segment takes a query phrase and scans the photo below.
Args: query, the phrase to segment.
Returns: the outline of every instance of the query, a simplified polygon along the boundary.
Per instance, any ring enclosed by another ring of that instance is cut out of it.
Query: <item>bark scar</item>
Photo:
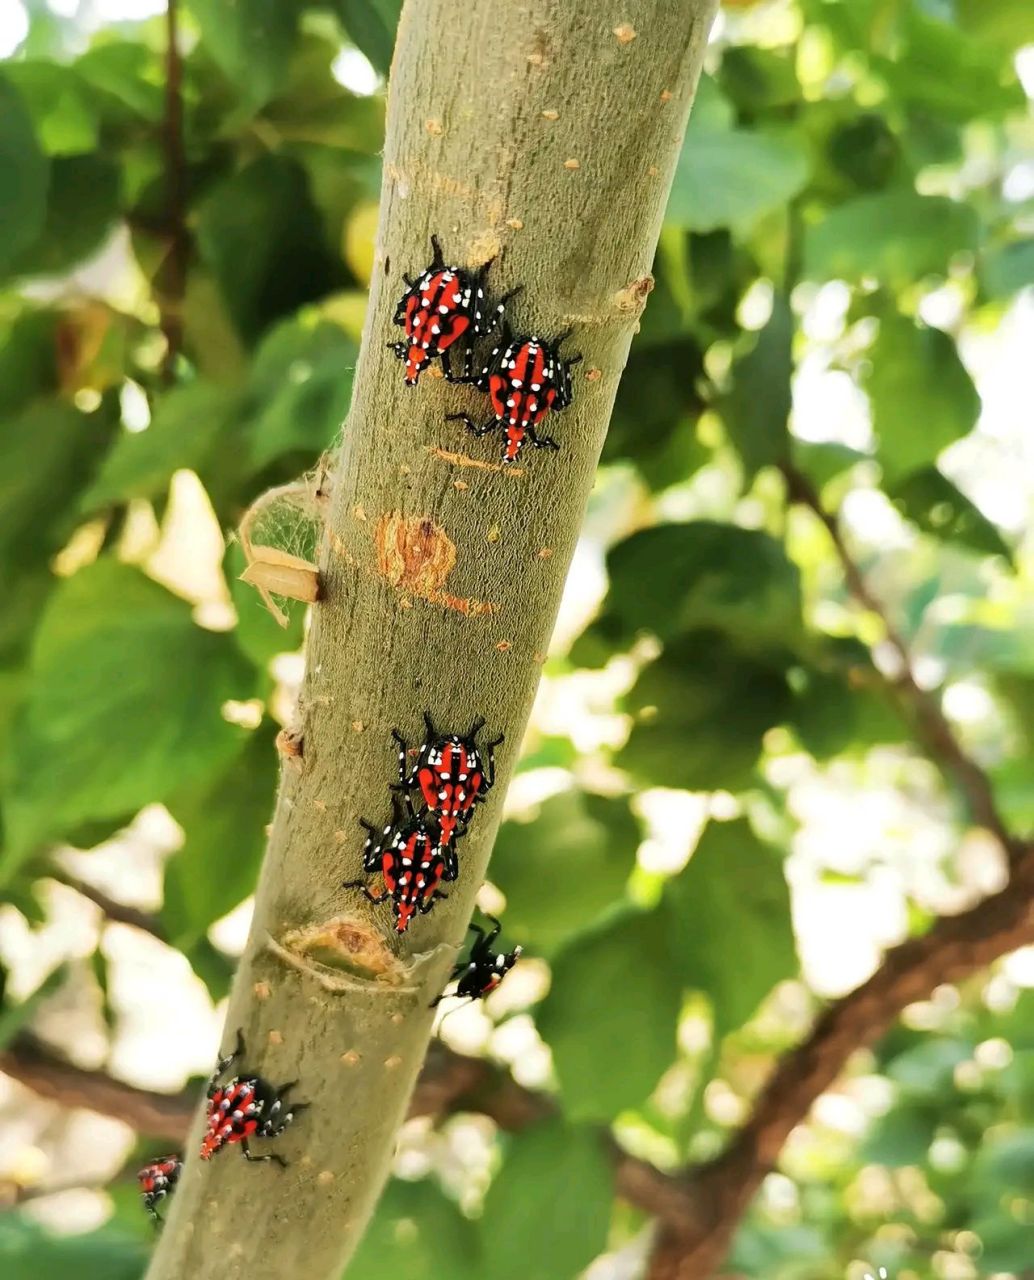
[[[486,602],[457,597],[446,592],[443,588],[457,561],[456,546],[444,529],[429,517],[404,517],[399,511],[381,515],[377,522],[374,539],[375,543],[377,571],[390,585],[403,594],[408,593],[467,615],[492,612],[494,606]]]

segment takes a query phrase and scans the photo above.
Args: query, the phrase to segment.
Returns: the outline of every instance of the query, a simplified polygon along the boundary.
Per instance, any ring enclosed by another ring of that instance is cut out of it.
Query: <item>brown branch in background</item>
[[[198,1096],[192,1089],[176,1094],[164,1094],[143,1090],[114,1079],[103,1072],[83,1069],[68,1062],[28,1033],[23,1032],[0,1052],[0,1071],[23,1084],[41,1097],[69,1108],[81,1107],[124,1121],[142,1135],[181,1141],[185,1138]]]
[[[780,1152],[793,1129],[805,1120],[812,1105],[840,1074],[853,1052],[879,1039],[909,1004],[928,998],[938,985],[964,980],[996,959],[1034,940],[1034,845],[1018,853],[1008,886],[962,914],[942,918],[925,936],[907,941],[887,953],[881,966],[866,983],[828,1008],[803,1044],[782,1057],[756,1103],[752,1115],[720,1158],[690,1173],[682,1182],[694,1210],[681,1227],[665,1222],[649,1272],[649,1280],[710,1280],[725,1256],[735,1230],[765,1176],[774,1169]]]
[[[168,938],[163,926],[156,916],[113,899],[101,890],[63,870],[52,866],[46,873],[50,878],[68,887],[97,906],[109,922],[129,925],[149,934],[161,941],[167,942]]]
[[[846,544],[838,517],[824,508],[819,495],[809,478],[787,462],[781,468],[790,501],[809,508],[826,528],[841,564],[849,591],[861,606],[878,617],[883,626],[887,642],[894,651],[900,664],[900,672],[889,682],[907,711],[923,747],[943,772],[953,780],[965,798],[973,820],[994,835],[1010,860],[1017,856],[1020,845],[1009,832],[998,811],[991,783],[987,775],[962,747],[935,697],[917,684],[908,645],[889,619],[885,607],[873,594]]]
[[[164,380],[172,381],[177,357],[182,348],[183,334],[183,306],[186,288],[189,235],[186,224],[187,172],[183,125],[182,62],[178,40],[178,0],[167,0],[166,21],[166,59],[165,110],[162,132],[165,172],[165,212],[164,225],[168,248],[154,283],[160,314],[160,327],[167,342],[162,369]]]

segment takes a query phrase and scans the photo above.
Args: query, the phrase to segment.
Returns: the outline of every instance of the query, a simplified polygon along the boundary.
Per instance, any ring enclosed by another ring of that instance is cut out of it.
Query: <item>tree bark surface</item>
[[[336,1280],[354,1250],[389,1172],[397,1132],[426,1051],[432,1023],[429,1002],[446,981],[473,909],[539,678],[631,339],[652,283],[650,267],[717,0],[408,0],[401,19],[391,80],[376,263],[351,412],[329,486],[320,556],[321,599],[314,609],[297,724],[302,754],[286,758],[250,939],[234,985],[222,1051],[242,1027],[248,1051],[238,1069],[278,1083],[298,1079],[294,1096],[311,1104],[275,1144],[254,1141],[253,1150],[283,1153],[290,1166],[248,1165],[231,1146],[204,1164],[196,1156],[204,1116],[195,1118],[184,1172],[147,1280]],[[425,373],[416,389],[404,387],[402,366],[384,345],[401,334],[391,323],[406,272],[415,277],[430,261],[432,232],[440,238],[447,261],[473,267],[494,258],[487,282],[492,299],[521,284],[509,310],[516,330],[549,338],[572,327],[565,351],[585,356],[574,373],[574,403],[545,427],[561,443],[559,453],[526,449],[516,466],[502,467],[498,434],[475,440],[447,412],[487,418],[486,398]],[[463,732],[477,715],[486,719],[483,741],[503,733],[496,786],[459,845],[460,874],[447,899],[397,937],[388,906],[373,907],[341,883],[363,877],[361,818],[384,825],[398,768],[393,726],[418,746],[425,709],[446,732]]]

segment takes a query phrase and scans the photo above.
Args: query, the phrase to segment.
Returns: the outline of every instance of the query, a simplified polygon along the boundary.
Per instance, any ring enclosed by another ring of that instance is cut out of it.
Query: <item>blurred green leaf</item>
[[[708,824],[686,868],[665,885],[664,902],[670,918],[669,934],[683,983],[703,991],[710,999],[718,1036],[742,1026],[756,1011],[759,1004],[779,981],[797,976],[798,965],[791,919],[789,893],[779,852],[756,836],[747,819]]]
[[[88,415],[59,400],[39,400],[5,423],[0,436],[0,552],[10,565],[40,565],[59,549],[75,526],[74,506],[78,495],[102,460],[115,429],[111,415],[103,409]]]
[[[899,34],[903,45],[893,58],[879,59],[876,65],[897,100],[942,120],[964,123],[975,117],[998,116],[1012,110],[1023,110],[1025,97],[1011,59],[988,41],[973,38],[953,23],[922,13],[914,7],[904,7],[899,19]]]
[[[233,909],[254,890],[266,842],[266,825],[271,818],[279,769],[273,730],[268,723],[254,732],[244,749],[216,778],[205,778],[191,789],[168,797],[166,806],[184,831],[184,846],[165,863],[164,895],[161,919],[174,945],[186,951],[200,939],[212,924]]]
[[[766,731],[783,720],[791,708],[791,696],[782,671],[761,660],[736,652],[720,632],[698,631],[668,643],[661,657],[645,668],[625,702],[636,717],[629,740],[616,757],[616,763],[651,785],[693,790],[738,790],[750,785]]]
[[[5,76],[0,75],[0,189],[4,194],[0,212],[0,271],[5,272],[21,253],[35,241],[41,232],[46,218],[49,164],[37,140],[30,114],[21,96]]]
[[[37,139],[49,155],[72,155],[94,150],[98,142],[98,116],[94,101],[95,93],[74,68],[40,60],[7,63],[4,76],[14,85],[32,116]]]
[[[980,276],[984,290],[992,299],[1008,299],[1023,288],[1034,285],[1034,237],[993,248],[983,255],[980,267]]]
[[[252,344],[267,326],[306,303],[331,292],[343,280],[343,269],[324,242],[322,220],[312,201],[304,169],[292,159],[282,155],[266,155],[221,182],[202,205],[196,234],[203,259],[215,276],[231,316],[244,340]]]
[[[159,400],[149,427],[139,432],[123,432],[105,459],[94,481],[81,498],[81,509],[88,514],[112,503],[121,503],[133,498],[154,498],[165,494],[174,473],[183,467],[205,474],[207,462],[219,448],[221,438],[232,423],[240,398],[227,388],[200,381],[172,389]]]
[[[791,454],[793,465],[810,479],[816,488],[821,491],[827,483],[858,463],[866,460],[869,455],[837,442],[808,442],[794,439],[791,446]]]
[[[552,960],[552,987],[537,1013],[537,1027],[551,1050],[565,1115],[576,1121],[610,1121],[624,1110],[642,1105],[676,1057],[676,1025],[682,1002],[682,986],[657,914],[626,911],[585,935],[580,935]]]
[[[730,438],[742,458],[748,482],[761,467],[786,461],[789,447],[788,422],[792,403],[791,380],[793,369],[791,346],[794,330],[794,320],[787,300],[782,294],[774,298],[772,314],[751,349],[734,362],[732,372],[733,386],[718,406]]]
[[[980,398],[950,336],[937,329],[920,325],[894,312],[881,314],[879,335],[871,351],[871,369],[864,383],[872,405],[873,425],[879,441],[877,451],[887,482],[892,485],[919,469],[926,469],[949,444],[972,430],[980,410]]]
[[[910,190],[894,190],[856,198],[831,211],[821,222],[809,228],[805,240],[804,272],[809,279],[824,280],[839,278],[852,282],[869,277],[895,284],[907,284],[928,275],[946,275],[952,257],[961,252],[976,252],[978,237],[978,218],[971,206],[940,196],[921,196]]]
[[[789,134],[776,135],[720,124],[708,116],[694,111],[676,167],[665,221],[687,229],[704,232],[727,226],[742,230],[748,229],[764,214],[781,207],[801,191],[808,179],[809,157],[798,139]]]
[[[247,699],[254,689],[254,671],[238,654],[230,636],[204,631],[193,623],[189,606],[132,568],[103,559],[61,583],[53,593],[36,636],[31,665],[33,682],[10,749],[6,771],[11,780],[6,816],[10,838],[3,870],[7,875],[38,842],[61,835],[85,820],[121,815],[173,795],[218,768],[242,748],[244,733],[223,720],[220,708],[227,699]]]
[[[691,628],[706,627],[721,629],[750,647],[797,641],[801,630],[800,575],[781,544],[767,534],[730,524],[700,520],[683,524],[663,524],[637,532],[615,546],[607,557],[610,587],[603,610],[609,634],[629,641],[644,629],[665,638]]]
[[[294,320],[282,323],[267,336],[255,354],[250,393],[257,413],[248,431],[252,464],[258,470],[285,454],[302,453],[310,463],[335,441],[350,404],[357,347],[337,325],[323,321],[309,326]]]
[[[46,217],[40,233],[18,256],[12,267],[16,273],[27,275],[56,275],[75,267],[100,247],[119,217],[121,202],[121,170],[112,158],[99,154],[57,156],[51,162]]]
[[[350,38],[382,75],[387,76],[392,57],[402,0],[331,0]]]
[[[389,1184],[354,1257],[348,1267],[348,1280],[383,1280],[386,1275],[409,1280],[481,1280],[484,1272],[477,1229],[430,1181],[409,1182],[394,1179]]]
[[[509,1139],[506,1154],[488,1192],[479,1226],[485,1256],[491,1257],[491,1280],[574,1280],[605,1246],[610,1219],[613,1177],[608,1155],[597,1133],[569,1127],[559,1121],[550,1121]]]
[[[507,821],[501,827],[493,853],[490,875],[507,898],[506,929],[538,953],[547,954],[595,921],[621,896],[635,864],[635,854],[641,838],[639,827],[626,802],[573,789],[547,799],[530,822]],[[543,877],[549,877],[550,893],[542,894]]]
[[[0,1215],[0,1268],[5,1280],[139,1280],[146,1266],[147,1249],[145,1244],[108,1227],[85,1235],[51,1235],[30,1220],[12,1212]]]
[[[924,532],[950,542],[967,546],[979,552],[1001,556],[1013,565],[1013,552],[996,526],[935,467],[931,466],[913,472],[887,490],[887,495],[902,514]]]
[[[922,1164],[926,1159],[938,1128],[940,1112],[937,1107],[909,1102],[894,1107],[883,1116],[879,1117],[863,1143],[862,1154],[866,1160],[894,1168]]]
[[[190,0],[190,6],[201,29],[203,47],[214,59],[249,106],[258,107],[273,97],[285,78],[297,37],[299,14],[299,0],[234,0],[229,6],[222,0]]]

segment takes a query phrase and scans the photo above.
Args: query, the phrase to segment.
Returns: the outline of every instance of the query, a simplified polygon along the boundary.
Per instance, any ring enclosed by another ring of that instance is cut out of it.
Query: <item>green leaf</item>
[[[610,585],[603,616],[628,640],[644,629],[664,638],[691,628],[712,627],[726,632],[749,646],[795,642],[801,630],[800,582],[797,567],[789,560],[781,543],[764,533],[730,524],[701,520],[688,523],[660,525],[637,532],[613,548],[607,560]]]
[[[36,397],[56,391],[58,384],[58,375],[56,359],[60,317],[53,311],[26,309],[17,314],[0,332],[0,412],[6,420]]]
[[[249,106],[255,109],[273,97],[286,78],[291,56],[297,40],[299,11],[298,0],[234,0],[231,5],[222,0],[190,0],[190,6],[201,29],[203,45]]]
[[[712,1004],[716,1030],[720,1036],[745,1024],[777,982],[797,976],[798,968],[788,892],[779,851],[758,839],[747,820],[708,824],[686,868],[665,885],[664,903],[671,917],[670,935],[684,983],[706,993]]]
[[[870,277],[893,284],[909,285],[926,275],[945,275],[954,254],[977,251],[978,217],[973,207],[939,196],[921,196],[911,190],[896,190],[858,197],[834,209],[817,225],[809,228],[805,240],[804,268],[806,277],[817,280],[839,278],[852,282]]]
[[[269,324],[306,303],[331,292],[343,279],[343,268],[324,244],[322,220],[311,198],[305,171],[295,160],[282,155],[265,155],[219,184],[200,208],[197,235],[200,252],[217,280],[232,319],[244,339],[252,344]]]
[[[666,223],[703,233],[727,226],[746,231],[764,214],[785,205],[804,188],[809,176],[809,160],[801,142],[790,136],[774,136],[755,131],[730,127],[715,127],[710,120],[693,114],[678,161],[666,214]]]
[[[646,667],[626,700],[628,709],[637,715],[629,740],[616,757],[616,763],[651,785],[693,790],[739,790],[751,785],[766,731],[786,718],[792,702],[783,672],[763,661],[738,653],[719,632],[699,631],[670,642],[658,660]]]
[[[4,192],[0,210],[0,272],[6,272],[16,258],[32,244],[41,233],[46,218],[49,165],[36,137],[31,117],[20,95],[6,77],[0,78],[0,191]]]
[[[202,938],[213,923],[232,910],[254,890],[266,840],[266,825],[272,815],[278,772],[274,736],[269,724],[253,733],[243,752],[219,775],[165,801],[170,812],[184,830],[185,845],[165,863],[164,897],[161,918],[174,945],[185,951]]]
[[[508,821],[501,827],[493,853],[490,876],[507,898],[507,931],[540,954],[547,954],[596,920],[621,897],[635,863],[635,854],[641,838],[639,827],[626,802],[572,789],[545,800],[531,822]],[[543,877],[548,878],[551,892],[542,894]]]
[[[38,565],[58,551],[76,523],[72,509],[77,495],[101,461],[115,430],[111,415],[103,409],[87,415],[58,400],[37,400],[18,416],[7,420],[0,435],[0,553],[11,566]]]
[[[147,1249],[145,1244],[111,1228],[104,1228],[86,1235],[50,1235],[33,1222],[13,1212],[0,1215],[0,1271],[6,1280],[95,1280],[140,1280],[146,1265]]]
[[[9,63],[5,69],[5,75],[18,91],[33,118],[37,139],[49,155],[78,154],[94,150],[98,142],[98,116],[94,101],[95,93],[73,68],[50,62],[29,60]]]
[[[507,1154],[487,1193],[480,1229],[485,1256],[492,1259],[489,1271],[493,1280],[574,1280],[605,1247],[611,1214],[613,1179],[609,1158],[597,1132],[570,1128],[559,1121],[550,1121],[509,1140]]]
[[[215,771],[242,748],[243,732],[225,722],[220,710],[227,699],[247,699],[254,690],[254,671],[238,653],[230,636],[204,631],[192,622],[190,607],[134,569],[105,558],[61,583],[52,595],[36,635],[31,665],[32,686],[12,743],[7,767],[9,776],[7,874],[38,842],[64,834],[83,821],[125,815],[148,803],[162,801]]]
[[[937,119],[963,124],[976,117],[996,117],[1014,110],[1024,110],[1025,98],[1012,61],[990,42],[972,38],[953,23],[930,17],[907,6],[899,17],[899,36],[904,44],[892,58],[878,59],[875,64],[897,100],[917,112],[923,112]]]
[[[82,497],[80,505],[83,512],[93,512],[110,504],[125,502],[132,498],[153,498],[165,495],[173,473],[186,467],[203,474],[208,461],[217,450],[225,431],[235,420],[240,397],[224,387],[200,381],[168,391],[158,403],[151,422],[145,430],[135,433],[123,432],[105,459],[95,480]]]
[[[862,1149],[863,1157],[868,1161],[892,1167],[922,1165],[927,1157],[941,1119],[940,1109],[935,1106],[907,1102],[897,1106],[877,1120],[872,1130],[865,1140]]]
[[[57,275],[73,268],[98,249],[114,225],[121,211],[121,171],[115,159],[99,154],[57,156],[51,161],[49,190],[45,222],[38,237],[19,254],[12,267],[16,273],[27,275]]]
[[[256,470],[287,454],[302,453],[310,463],[335,441],[350,404],[357,347],[337,325],[322,321],[313,326],[290,319],[268,334],[255,356],[250,388],[258,412],[248,431],[252,463]]]
[[[879,441],[877,453],[887,482],[892,485],[916,470],[927,468],[949,444],[972,430],[980,410],[980,398],[951,338],[941,330],[916,324],[908,318],[892,312],[881,315],[879,335],[871,350],[871,369],[864,383],[872,405],[873,425]]]
[[[772,315],[749,352],[735,361],[732,369],[733,387],[720,403],[719,410],[730,438],[740,454],[749,481],[764,466],[786,461],[789,447],[788,422],[792,404],[791,381],[793,366],[791,351],[794,323],[787,299],[781,294],[774,299]]]
[[[819,491],[829,482],[858,463],[866,460],[868,455],[845,445],[832,441],[808,442],[794,439],[792,443],[791,452],[793,465],[807,476]]]
[[[565,1114],[572,1120],[608,1122],[625,1110],[643,1105],[676,1057],[676,1028],[683,997],[683,985],[674,967],[667,937],[657,914],[628,910],[586,935],[579,936],[552,960],[552,987],[536,1014],[537,1029],[551,1049]],[[620,1045],[620,1070],[615,1066]]]
[[[991,249],[984,255],[981,264],[980,275],[983,288],[986,294],[995,299],[1007,299],[1022,289],[1034,284],[1034,237]]]
[[[905,518],[913,522],[923,531],[946,541],[964,545],[980,552],[1003,556],[1010,564],[1014,564],[1012,551],[995,525],[935,467],[931,466],[914,472],[887,489],[887,495]]]
[[[387,76],[391,63],[402,0],[333,0],[346,31],[353,42],[383,76]]]
[[[476,1227],[429,1181],[407,1182],[396,1179],[389,1183],[357,1252],[348,1267],[348,1280],[383,1280],[388,1277],[410,1280],[480,1280],[485,1274],[480,1258],[480,1243]]]

